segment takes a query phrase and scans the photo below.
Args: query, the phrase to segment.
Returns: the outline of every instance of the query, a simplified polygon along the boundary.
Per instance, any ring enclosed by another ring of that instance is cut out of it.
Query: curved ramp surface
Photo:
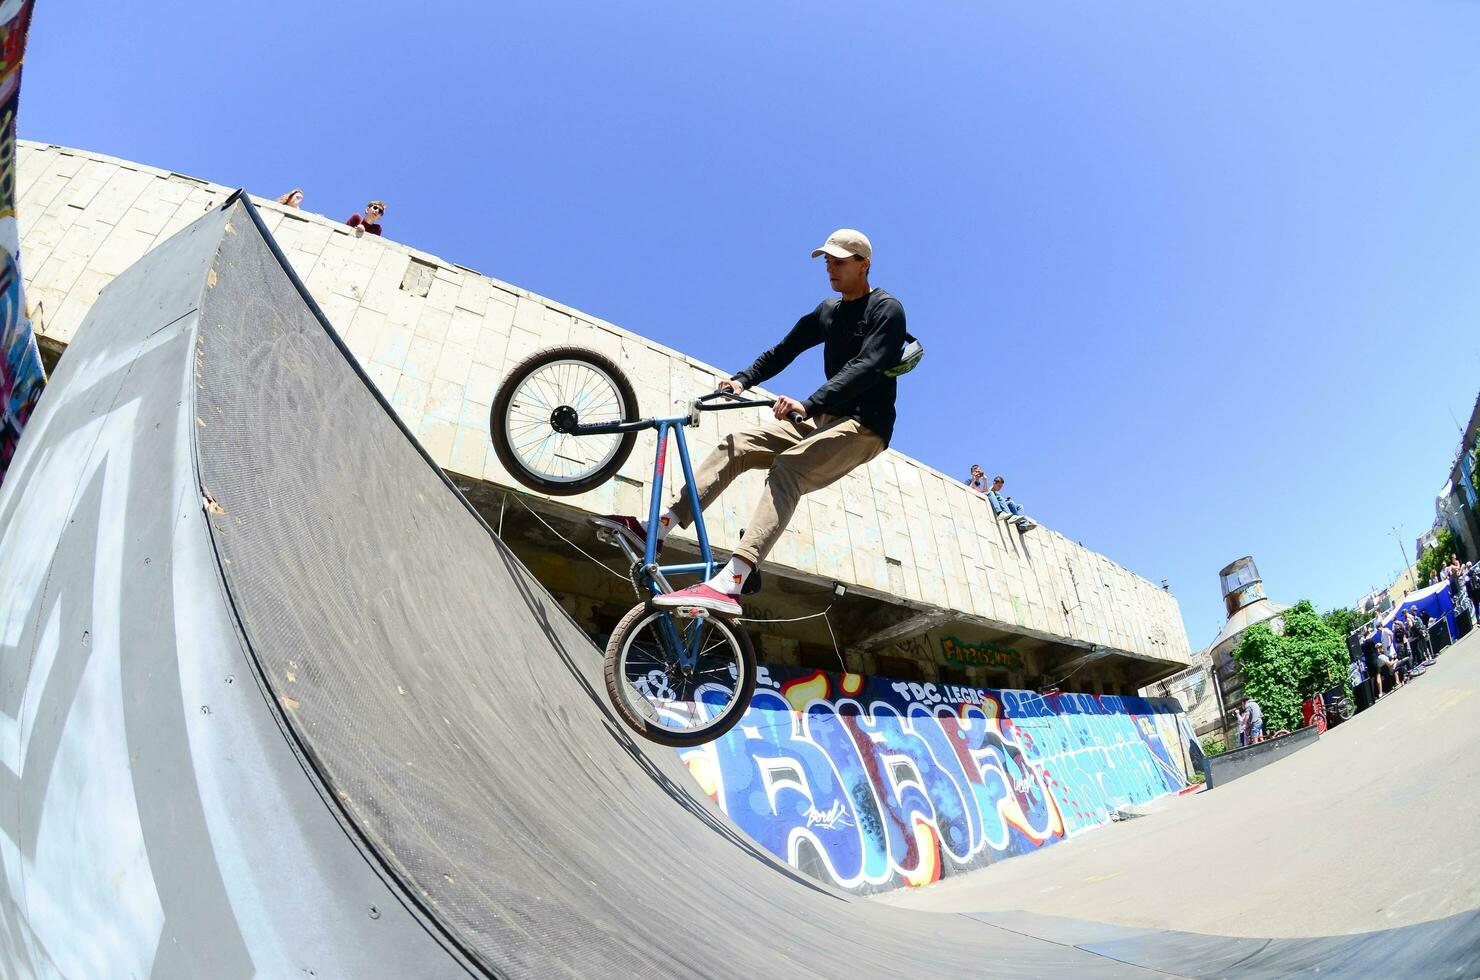
[[[153,252],[105,291],[62,362],[0,496],[0,766],[5,892],[0,898],[0,949],[9,975],[82,977],[801,976],[1143,976],[1169,965],[1165,934],[1152,938],[1032,929],[1023,923],[903,911],[844,896],[790,870],[740,833],[693,785],[673,751],[635,741],[613,717],[600,692],[600,652],[502,545],[404,430],[309,299],[248,203],[238,196]],[[1219,974],[1297,972],[1275,943],[1219,939]],[[1454,963],[1413,952],[1384,962],[1394,968]]]
[[[239,202],[214,260],[198,336],[197,441],[202,489],[221,511],[210,522],[225,582],[248,643],[288,725],[358,835],[455,946],[490,970],[521,976],[666,976],[977,972],[987,951],[1004,974],[1064,969],[1062,950],[954,917],[898,917],[890,910],[845,901],[773,860],[694,793],[675,752],[637,743],[607,710],[600,679],[600,654],[582,631],[504,548],[401,428],[322,323]],[[1114,972],[1110,961],[1075,953],[1086,972]]]

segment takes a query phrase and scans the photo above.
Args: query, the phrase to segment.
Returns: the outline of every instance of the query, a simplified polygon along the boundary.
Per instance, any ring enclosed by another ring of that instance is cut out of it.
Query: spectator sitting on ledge
[[[385,206],[383,202],[374,200],[367,204],[364,215],[358,214],[352,215],[345,223],[354,230],[356,237],[360,237],[367,231],[379,237],[382,233],[382,228],[380,221],[385,211]]]
[[[1005,482],[1004,477],[997,475],[994,479],[986,495],[998,519],[1014,521],[1020,530],[1026,532],[1038,525],[1025,515],[1023,508],[1010,497],[1001,492]]]
[[[303,199],[304,194],[301,188],[295,188],[276,199],[276,202],[285,206],[293,208],[299,208]]]
[[[973,464],[970,469],[970,476],[966,483],[968,486],[977,491],[985,494],[988,490],[988,485],[983,471],[979,464]]]

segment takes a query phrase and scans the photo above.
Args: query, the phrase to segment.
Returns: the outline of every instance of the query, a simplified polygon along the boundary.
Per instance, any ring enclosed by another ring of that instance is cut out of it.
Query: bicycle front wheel
[[[490,436],[499,460],[517,482],[534,490],[560,496],[582,493],[608,481],[627,460],[636,442],[636,432],[580,435],[566,431],[573,425],[636,421],[638,403],[630,381],[615,363],[601,354],[577,347],[558,347],[537,352],[510,370],[494,399],[490,416]]]
[[[666,745],[682,747],[699,745],[720,737],[739,721],[750,702],[756,683],[755,655],[748,635],[737,623],[719,618],[682,619],[665,610],[642,604],[632,608],[615,629],[606,648],[605,679],[609,696],[621,719],[642,737]],[[687,667],[680,661],[683,652],[697,654]]]

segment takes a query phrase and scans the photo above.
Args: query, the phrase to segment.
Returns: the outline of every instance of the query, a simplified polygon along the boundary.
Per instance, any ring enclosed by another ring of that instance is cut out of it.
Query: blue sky
[[[1195,649],[1209,642],[1223,620],[1216,573],[1230,559],[1255,554],[1272,598],[1348,605],[1403,564],[1391,526],[1401,525],[1406,548],[1427,525],[1480,381],[1480,6],[1463,3],[1033,4],[942,3],[339,4],[38,2],[18,117],[20,136],[108,153],[271,195],[302,185],[307,210],[347,217],[372,196],[387,200],[386,235],[584,310],[734,371],[827,294],[823,268],[807,252],[838,225],[863,228],[875,241],[874,283],[899,296],[928,357],[903,383],[894,447],[955,475],[979,461],[1043,522],[1152,580],[1170,579]],[[770,387],[802,398],[820,382],[820,354],[808,355]]]

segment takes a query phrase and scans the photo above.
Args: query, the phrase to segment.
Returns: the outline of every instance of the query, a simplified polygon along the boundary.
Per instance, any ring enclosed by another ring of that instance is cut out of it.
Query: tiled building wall
[[[389,240],[368,236],[357,240],[342,223],[254,198],[277,240],[325,312],[406,423],[440,464],[452,472],[513,488],[486,435],[490,401],[505,368],[546,345],[569,344],[596,349],[616,359],[634,382],[642,410],[651,413],[710,389],[724,372],[571,308]],[[1191,660],[1176,599],[1149,582],[1043,526],[1026,536],[995,520],[984,499],[952,478],[891,449],[838,484],[808,496],[769,561],[795,572],[923,605],[944,605],[991,624],[1181,665]],[[28,297],[42,337],[65,345],[101,289],[145,252],[226,198],[231,189],[158,169],[77,150],[24,142],[19,144],[19,220]],[[616,481],[568,502],[595,512],[638,511],[646,499],[652,457],[640,444]],[[753,473],[737,483],[711,514],[711,534],[718,548],[733,548],[761,485]],[[738,412],[708,414],[690,440],[696,453],[741,420]]]

